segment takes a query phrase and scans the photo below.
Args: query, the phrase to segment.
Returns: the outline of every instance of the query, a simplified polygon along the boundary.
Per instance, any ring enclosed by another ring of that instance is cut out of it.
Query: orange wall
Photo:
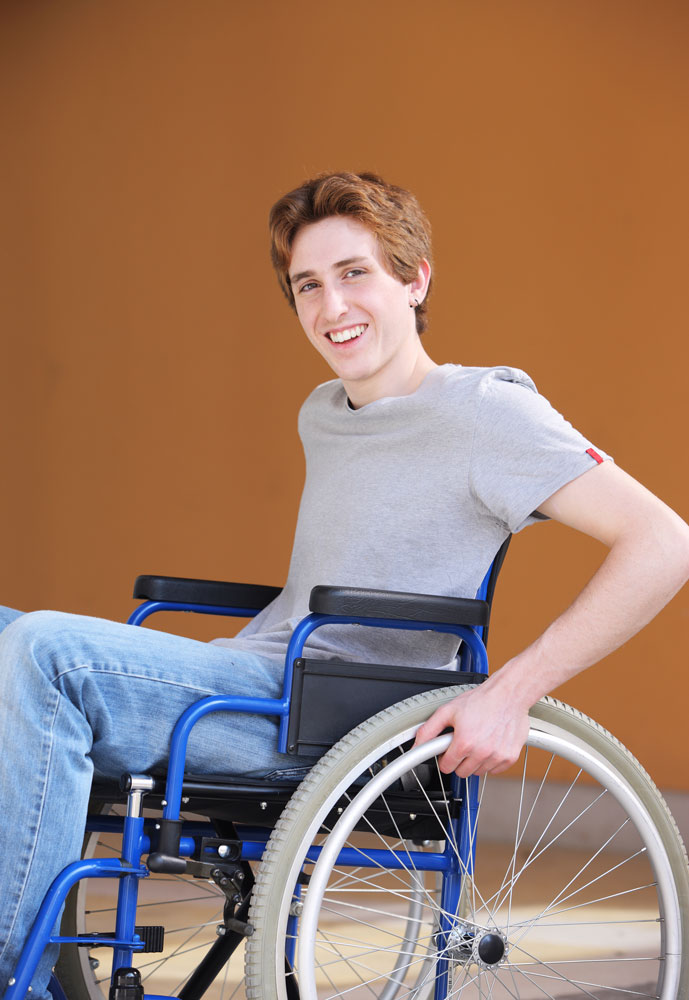
[[[407,0],[339,4],[165,0],[108,3],[7,0],[0,8],[0,76],[5,142],[0,164],[3,217],[1,392],[4,434],[2,600],[26,608],[46,606],[117,618],[129,614],[132,577],[142,571],[279,583],[286,569],[303,470],[294,420],[301,400],[328,372],[304,342],[267,265],[265,217],[272,200],[306,176],[327,168],[372,169],[416,191],[434,223],[437,269],[427,348],[437,361],[523,366],[558,407],[624,466],[685,515],[689,514],[685,452],[689,138],[686,76],[687,4],[658,0],[431,1],[425,8]],[[684,759],[688,599],[681,595],[651,627],[603,665],[567,685],[561,694],[614,730],[666,786],[688,788]],[[498,591],[492,646],[495,663],[526,642],[570,600],[601,559],[600,546],[549,524],[518,537]],[[182,626],[212,636],[219,624],[192,624],[186,616]]]

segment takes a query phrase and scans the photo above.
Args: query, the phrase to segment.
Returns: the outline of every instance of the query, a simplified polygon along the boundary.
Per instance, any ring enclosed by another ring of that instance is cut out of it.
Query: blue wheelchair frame
[[[126,817],[89,818],[87,830],[122,832],[122,857],[81,860],[66,867],[55,879],[46,894],[5,995],[8,1000],[24,999],[43,951],[49,943],[107,946],[113,947],[113,971],[132,965],[133,955],[144,950],[144,943],[135,931],[139,880],[151,874],[140,858],[151,851],[151,838],[145,833],[142,809],[145,781],[130,792]],[[212,712],[229,711],[279,717],[278,751],[287,753],[288,722],[294,660],[302,656],[306,639],[319,627],[330,624],[349,624],[407,630],[431,630],[452,634],[463,640],[458,672],[489,673],[483,626],[445,625],[434,622],[312,613],[302,619],[295,629],[287,650],[282,698],[275,699],[229,696],[209,696],[191,705],[178,720],[172,734],[164,803],[163,820],[179,823],[185,759],[189,735],[198,721]],[[463,878],[474,870],[478,800],[478,778],[451,778],[451,794],[467,804],[452,821],[444,852],[412,852],[411,857],[418,870],[441,872],[443,876],[442,911],[447,914],[457,911]],[[68,937],[52,933],[69,890],[83,878],[118,878],[119,882],[115,937]],[[137,607],[128,620],[128,624],[141,625],[151,614],[164,611],[181,611],[248,618],[257,615],[257,609],[150,600]],[[401,869],[409,865],[409,851],[368,850],[369,863],[354,849],[342,849],[337,864]],[[252,839],[243,840],[240,861],[260,861],[270,831],[250,829]],[[439,960],[435,988],[435,1000],[445,1000],[448,987],[447,961]],[[194,838],[183,833],[179,840],[179,857],[190,857],[196,849]],[[490,599],[492,565],[475,596],[479,600]],[[55,1000],[64,1000],[64,993],[53,975],[50,988]],[[293,952],[297,917],[290,917],[289,941]],[[307,851],[306,860],[316,861],[321,849],[317,846]],[[144,994],[148,1000],[173,1000],[156,994]],[[440,928],[440,937],[449,931],[449,922]],[[220,858],[207,848],[209,861]],[[459,845],[459,858],[451,845]],[[287,954],[291,964],[295,955]]]

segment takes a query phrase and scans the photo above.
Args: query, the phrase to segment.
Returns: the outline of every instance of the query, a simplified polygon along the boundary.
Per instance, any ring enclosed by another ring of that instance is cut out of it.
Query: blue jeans
[[[25,614],[0,607],[0,928],[0,992],[2,996],[45,892],[57,873],[79,857],[92,775],[116,777],[126,771],[145,772],[162,767],[166,759],[171,732],[178,717],[192,703],[212,693],[280,697],[284,664],[277,659],[109,621],[47,611]],[[307,760],[279,755],[276,748],[277,720],[238,713],[218,713],[204,718],[192,732],[187,759],[188,770],[198,773],[220,773],[253,777],[305,773]],[[43,958],[33,981],[33,998],[47,998],[46,986],[56,955],[52,946]]]

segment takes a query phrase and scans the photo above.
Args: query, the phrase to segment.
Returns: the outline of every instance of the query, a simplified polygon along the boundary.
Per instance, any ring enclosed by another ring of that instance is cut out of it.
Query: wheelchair
[[[119,786],[94,783],[82,859],[62,871],[47,894],[5,997],[25,998],[36,963],[48,941],[62,944],[50,989],[55,1000],[132,1000],[169,997],[227,1000],[450,1000],[509,1000],[645,997],[680,1000],[689,996],[689,870],[684,846],[667,806],[643,768],[613,736],[576,710],[548,697],[533,707],[527,746],[507,777],[461,779],[441,774],[437,761],[452,737],[446,733],[415,748],[414,732],[438,706],[487,675],[486,643],[491,605],[506,542],[473,600],[331,587],[314,587],[309,614],[295,629],[287,653],[282,699],[209,697],[185,711],[173,731],[167,775],[127,774]],[[252,781],[184,774],[185,748],[191,729],[205,713],[236,710],[279,716],[279,750],[314,756],[314,766],[302,780]],[[302,653],[312,630],[333,623],[453,633],[461,641],[456,671],[314,661]],[[136,626],[156,611],[177,610],[250,617],[271,601],[280,589],[166,577],[138,577],[134,596],[145,600],[129,619]],[[66,898],[60,934],[53,928]]]

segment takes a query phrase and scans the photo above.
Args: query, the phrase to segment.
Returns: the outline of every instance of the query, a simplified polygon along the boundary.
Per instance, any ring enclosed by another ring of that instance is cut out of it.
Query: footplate
[[[134,933],[143,944],[143,948],[137,948],[138,953],[161,953],[164,949],[164,938],[165,930],[164,926],[151,925],[149,926],[135,926]],[[78,936],[84,939],[75,941],[78,947],[93,947],[95,942],[105,945],[117,940],[116,932],[95,932]]]

